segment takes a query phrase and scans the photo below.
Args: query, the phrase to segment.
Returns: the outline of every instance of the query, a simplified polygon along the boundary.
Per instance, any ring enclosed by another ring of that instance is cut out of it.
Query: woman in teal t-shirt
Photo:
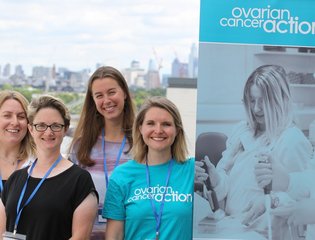
[[[146,101],[140,110],[133,126],[133,134],[134,144],[132,150],[134,159],[117,167],[112,174],[107,191],[103,211],[103,217],[107,218],[106,239],[192,239],[192,217],[194,158],[187,158],[187,147],[181,118],[178,109],[170,100],[162,97],[152,97]]]

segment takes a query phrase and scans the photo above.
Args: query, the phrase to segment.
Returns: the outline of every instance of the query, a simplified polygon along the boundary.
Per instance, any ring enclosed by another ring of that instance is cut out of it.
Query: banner
[[[200,12],[199,61],[196,136],[196,160],[193,233],[194,239],[315,239],[315,225],[306,219],[314,219],[310,215],[315,212],[315,181],[313,149],[315,142],[315,17],[314,13],[315,5],[314,1],[236,0],[201,0]]]

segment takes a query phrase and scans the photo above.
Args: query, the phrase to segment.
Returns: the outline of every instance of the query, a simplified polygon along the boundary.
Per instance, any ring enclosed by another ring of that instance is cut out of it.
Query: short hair
[[[10,99],[11,99],[15,100],[21,104],[23,110],[24,110],[26,117],[27,115],[27,110],[29,102],[28,101],[22,94],[16,91],[10,90],[4,90],[0,92],[0,106],[1,108],[4,103],[4,102]],[[18,158],[21,159],[27,159],[30,155],[34,155],[35,151],[35,147],[31,136],[28,130],[27,131],[27,132],[21,143],[19,151],[19,155]]]
[[[106,78],[110,78],[116,81],[123,91],[126,97],[124,104],[123,115],[124,113],[123,122],[123,130],[128,141],[129,147],[128,153],[133,144],[132,133],[132,125],[134,121],[135,111],[134,105],[132,101],[128,86],[126,81],[124,77],[117,69],[110,66],[102,66],[95,71],[89,79],[88,86],[81,114],[77,126],[75,130],[73,139],[70,148],[70,152],[73,148],[76,143],[78,145],[76,154],[78,159],[79,163],[85,166],[93,166],[96,162],[90,158],[90,154],[92,149],[95,144],[100,133],[105,124],[104,119],[98,112],[92,96],[92,85],[95,80],[100,79]]]
[[[258,124],[256,121],[250,105],[250,90],[253,85],[255,85],[261,90],[263,98],[263,108],[266,127],[265,133],[268,140],[271,141],[282,133],[293,121],[292,103],[289,85],[286,78],[286,73],[283,67],[276,65],[262,65],[253,71],[246,82],[244,89],[243,98],[249,126],[253,130],[256,135],[258,131]]]
[[[33,99],[30,104],[28,108],[28,117],[30,124],[33,124],[34,119],[37,113],[42,109],[49,108],[57,110],[60,114],[63,119],[65,127],[65,131],[69,129],[71,117],[69,111],[63,102],[58,98],[48,95],[44,95],[37,98]]]
[[[171,147],[171,154],[175,161],[182,162],[186,161],[187,155],[188,154],[187,145],[185,137],[185,132],[184,132],[182,120],[178,109],[174,103],[164,97],[155,96],[148,99],[144,102],[139,111],[135,120],[133,127],[133,134],[134,144],[132,150],[131,150],[134,158],[136,161],[141,163],[145,161],[145,157],[148,152],[148,146],[146,145],[140,132],[140,127],[143,123],[145,116],[149,109],[155,107],[163,109],[167,111],[173,118],[175,126],[177,131],[177,135],[175,138],[174,142]]]

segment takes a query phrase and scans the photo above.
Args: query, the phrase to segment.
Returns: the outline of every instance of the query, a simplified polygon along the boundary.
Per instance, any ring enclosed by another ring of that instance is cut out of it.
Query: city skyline
[[[42,3],[37,0],[24,2],[16,0],[10,1],[0,0],[0,6],[3,11],[0,21],[0,44],[1,48],[0,63],[2,67],[7,63],[11,64],[13,69],[16,65],[22,65],[26,75],[30,75],[33,66],[48,66],[65,67],[74,71],[79,71],[87,68],[94,71],[96,64],[111,65],[119,69],[127,68],[133,60],[139,61],[143,69],[148,69],[148,64],[151,58],[161,65],[161,73],[170,73],[172,62],[176,57],[182,62],[187,62],[192,43],[198,45],[199,19],[199,1],[189,0],[184,2],[177,0],[171,2],[163,0],[155,2],[145,0],[129,1],[123,0],[114,2],[95,0],[87,2],[79,0],[74,2],[63,2],[55,0],[49,0]],[[20,14],[11,14],[16,12]]]

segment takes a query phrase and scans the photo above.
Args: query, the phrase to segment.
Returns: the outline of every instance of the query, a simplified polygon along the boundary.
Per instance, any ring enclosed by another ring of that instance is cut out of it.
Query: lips
[[[151,139],[155,141],[162,141],[166,139],[165,137],[152,137]]]
[[[116,106],[115,105],[113,106],[106,106],[104,109],[105,111],[110,112],[114,111],[114,110]]]
[[[7,132],[13,133],[17,133],[21,130],[15,129],[6,129]]]
[[[265,116],[263,115],[255,115],[255,118],[263,118]]]

